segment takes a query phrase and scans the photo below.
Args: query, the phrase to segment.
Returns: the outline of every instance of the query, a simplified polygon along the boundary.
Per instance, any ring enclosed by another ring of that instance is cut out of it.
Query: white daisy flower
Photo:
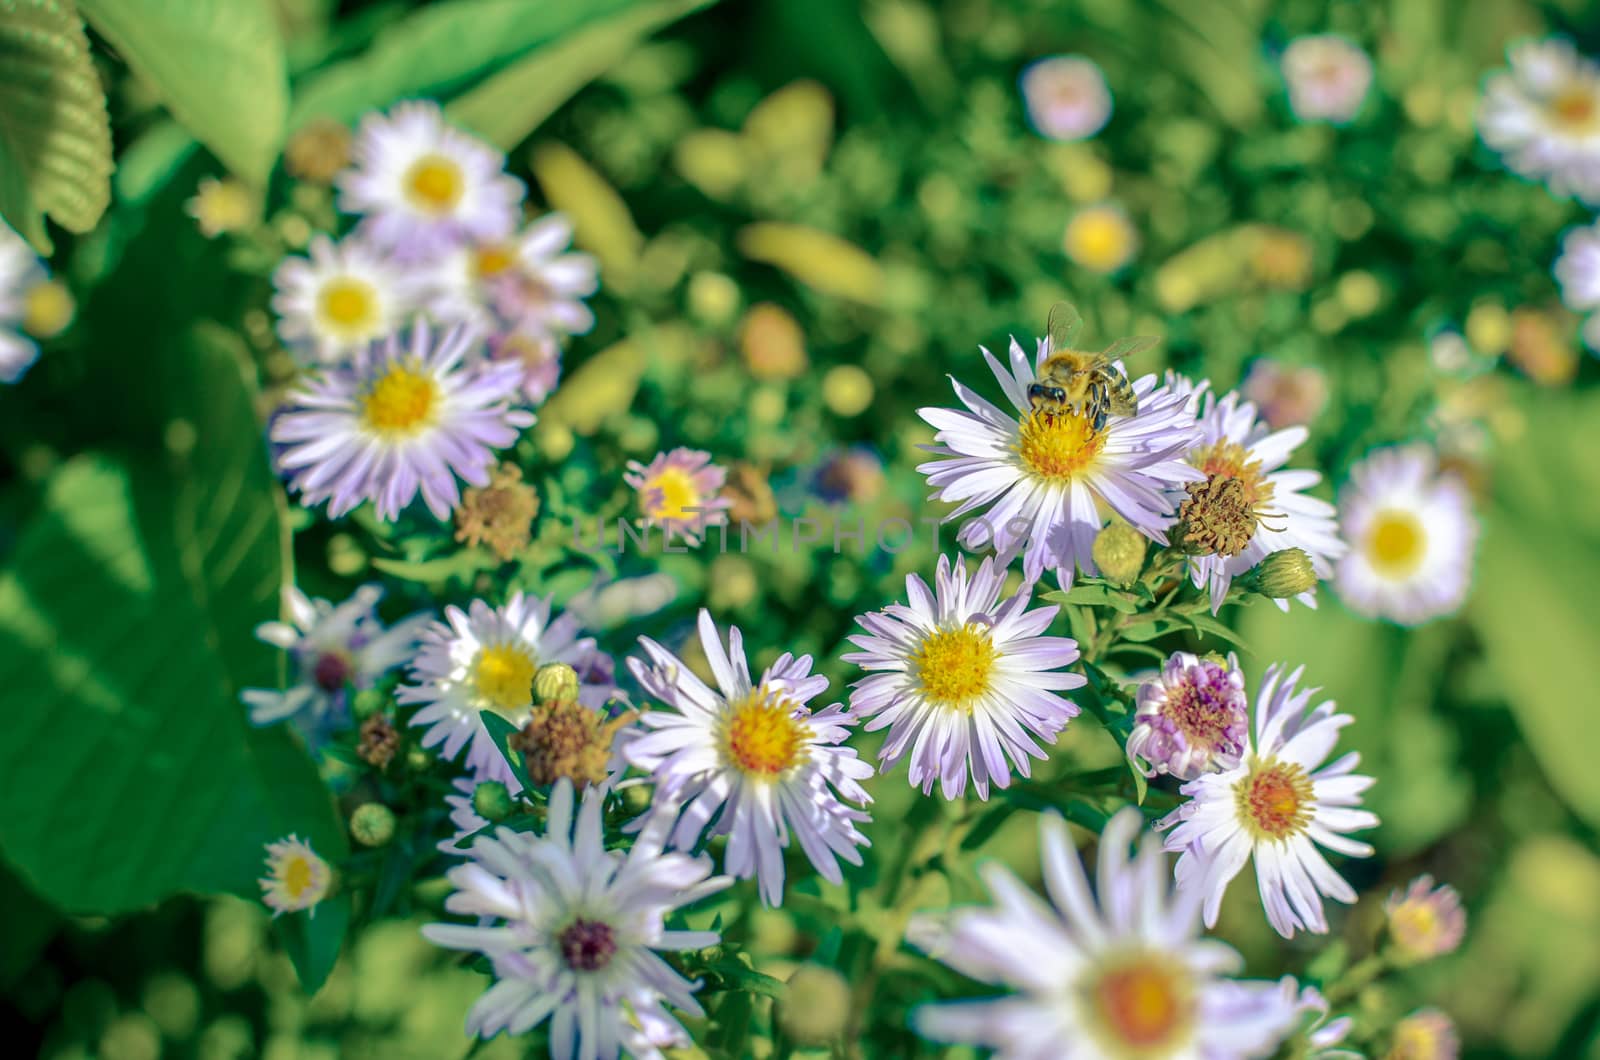
[[[1355,720],[1350,715],[1334,713],[1335,704],[1329,700],[1307,710],[1316,689],[1297,689],[1303,667],[1284,677],[1280,665],[1266,671],[1256,701],[1253,737],[1240,764],[1232,770],[1204,775],[1179,789],[1190,799],[1157,825],[1172,830],[1166,841],[1167,849],[1182,852],[1175,869],[1179,886],[1203,896],[1206,926],[1214,926],[1227,885],[1252,858],[1263,903],[1272,927],[1287,939],[1300,929],[1322,934],[1329,931],[1321,897],[1353,904],[1357,892],[1327,863],[1318,846],[1358,858],[1372,855],[1373,847],[1348,838],[1349,832],[1378,826],[1378,817],[1358,807],[1373,778],[1353,773],[1360,756],[1353,751],[1324,766],[1341,728]]]
[[[663,839],[672,822],[663,816],[650,821],[628,852],[604,849],[602,789],[588,788],[575,815],[573,787],[562,781],[551,792],[546,835],[519,833],[503,827],[474,841],[469,860],[446,873],[455,890],[445,902],[448,912],[477,919],[477,925],[433,924],[423,927],[424,936],[439,946],[487,955],[497,980],[467,1015],[467,1033],[483,1037],[524,1034],[548,1020],[552,1060],[615,1060],[625,1047],[635,1055],[647,1055],[653,1039],[680,1040],[683,1032],[667,1005],[695,1017],[705,1014],[692,995],[698,987],[663,960],[661,953],[705,948],[721,940],[715,931],[669,930],[664,923],[674,911],[726,888],[731,880],[712,876],[710,858],[663,852]]]
[[[428,258],[466,241],[489,242],[507,238],[516,226],[524,189],[520,181],[504,173],[504,156],[487,144],[446,124],[439,105],[424,100],[398,103],[386,114],[371,114],[362,120],[352,149],[353,166],[336,177],[340,210],[365,216],[361,229],[379,246],[410,262]]]
[[[350,693],[372,688],[383,675],[410,658],[430,615],[416,614],[385,630],[375,610],[384,593],[379,586],[369,585],[357,589],[350,598],[337,606],[324,599],[311,599],[294,585],[283,590],[283,610],[289,621],[269,621],[256,626],[257,638],[288,653],[293,665],[292,683],[286,690],[246,689],[240,693],[254,725],[265,725],[291,718],[312,737],[323,735],[329,726],[348,720]]]
[[[1000,1060],[1125,1060],[1161,1057],[1245,1058],[1270,1056],[1300,1020],[1296,1000],[1275,982],[1227,979],[1243,968],[1242,958],[1224,942],[1198,938],[1199,910],[1195,896],[1170,890],[1166,860],[1155,837],[1145,834],[1134,857],[1127,852],[1140,831],[1141,816],[1130,806],[1109,821],[1099,842],[1097,893],[1093,894],[1063,819],[1053,811],[1041,816],[1040,829],[1046,904],[1005,867],[992,862],[981,869],[994,905],[914,920],[908,936],[914,946],[969,977],[1015,991],[999,998],[930,1004],[913,1012],[913,1027],[928,1038],[991,1048]]]
[[[1172,509],[1171,490],[1200,475],[1181,459],[1198,435],[1187,395],[1172,392],[1150,374],[1133,383],[1139,411],[1130,417],[1112,415],[1098,431],[1086,417],[1069,412],[1052,415],[1033,411],[1027,392],[1048,352],[1048,342],[1041,340],[1032,364],[1014,339],[1009,345],[1009,368],[1001,365],[986,349],[982,351],[1012,408],[1004,411],[952,379],[953,386],[966,411],[924,407],[918,414],[938,431],[932,451],[941,458],[919,465],[940,500],[959,503],[947,522],[987,507],[988,512],[963,524],[957,540],[970,551],[991,546],[1005,563],[1021,551],[1027,581],[1035,581],[1049,565],[1063,588],[1070,586],[1077,568],[1090,575],[1098,573],[1091,554],[1093,540],[1105,524],[1107,507],[1145,535],[1164,544]]]
[[[1059,609],[1053,606],[1027,610],[1031,597],[1027,587],[1000,603],[1006,569],[988,557],[969,579],[964,558],[952,563],[941,555],[933,591],[915,574],[907,576],[908,606],[899,604],[855,618],[866,633],[848,638],[862,651],[844,654],[841,659],[874,672],[852,685],[851,712],[869,720],[866,731],[890,728],[879,755],[882,772],[909,756],[909,781],[928,795],[937,779],[945,799],[963,798],[969,771],[978,797],[987,800],[990,783],[1007,788],[1013,769],[1024,778],[1030,776],[1030,758],[1048,759],[1040,744],[1049,745],[1081,708],[1055,693],[1086,684],[1083,675],[1058,671],[1080,656],[1072,638],[1042,636]]]
[[[0,221],[0,383],[17,383],[38,357],[39,347],[26,330],[30,296],[47,278],[46,269],[29,244],[5,224]]]
[[[1103,74],[1093,60],[1077,55],[1055,55],[1037,60],[1024,69],[1018,80],[1029,122],[1040,135],[1050,140],[1067,142],[1085,139],[1100,131],[1111,118],[1113,101]]]
[[[597,651],[594,638],[580,636],[577,622],[570,614],[551,619],[551,602],[517,592],[499,609],[475,599],[467,612],[453,605],[445,609],[445,621],[434,622],[423,635],[421,649],[408,671],[412,684],[397,688],[398,703],[421,706],[409,723],[427,726],[421,741],[424,748],[440,745],[443,758],[454,759],[467,747],[466,765],[477,781],[498,780],[517,790],[521,785],[481,717],[490,710],[520,728],[532,714],[534,677],[541,665],[558,662],[570,664],[579,674],[592,673],[591,658]],[[580,686],[579,701],[597,710],[614,690],[610,685],[587,683]]]
[[[1559,38],[1523,42],[1508,50],[1509,69],[1489,77],[1478,113],[1478,128],[1484,143],[1501,154],[1507,167],[1525,177],[1544,180],[1554,194],[1573,196],[1590,203],[1600,202],[1600,66],[1577,52],[1570,41]]]
[[[1375,450],[1353,468],[1339,498],[1340,516],[1350,548],[1335,570],[1335,586],[1348,607],[1364,615],[1387,618],[1406,626],[1455,612],[1462,605],[1470,585],[1477,529],[1467,488],[1455,475],[1440,472],[1433,450],[1420,445]]]
[[[1210,553],[1189,557],[1188,569],[1195,586],[1208,590],[1213,613],[1220,609],[1234,577],[1250,569],[1271,553],[1297,547],[1305,550],[1319,579],[1332,576],[1331,562],[1346,550],[1338,532],[1333,505],[1302,493],[1322,480],[1318,471],[1284,468],[1294,450],[1309,436],[1306,427],[1296,425],[1276,431],[1258,417],[1256,407],[1233,391],[1218,399],[1210,392],[1198,394],[1200,438],[1185,459],[1206,478],[1187,487],[1189,495],[1179,507],[1179,533],[1197,533]],[[1316,607],[1314,589],[1295,597],[1309,606]],[[1273,601],[1281,610],[1288,611],[1288,600]]]
[[[315,908],[326,896],[332,884],[333,873],[326,861],[316,854],[309,843],[292,834],[266,846],[267,875],[259,879],[264,904],[273,910],[274,919],[285,912],[309,911],[308,916],[315,917]]]
[[[1372,61],[1365,51],[1352,42],[1336,35],[1327,34],[1298,37],[1289,44],[1281,57],[1281,68],[1288,88],[1291,108],[1301,122],[1325,121],[1336,124],[1346,124],[1354,118],[1366,96],[1373,78]]]
[[[519,330],[558,338],[586,333],[594,326],[594,316],[583,300],[598,290],[598,261],[590,254],[570,250],[573,228],[564,214],[552,213],[534,221],[507,239],[466,243],[441,256],[427,274],[432,308],[443,319],[472,321],[488,331]]]
[[[1560,286],[1562,300],[1570,308],[1581,313],[1590,314],[1584,322],[1582,333],[1586,345],[1593,351],[1600,351],[1600,313],[1594,312],[1600,309],[1600,223],[1570,230],[1564,236],[1561,255],[1554,265],[1553,272]]]
[[[838,859],[857,865],[863,863],[858,847],[869,844],[856,825],[869,819],[865,812],[846,806],[843,799],[863,806],[872,800],[860,783],[874,771],[843,743],[857,720],[837,703],[814,713],[807,704],[827,689],[827,678],[811,674],[812,657],[783,654],[753,682],[738,627],[731,627],[726,651],[708,611],[700,610],[698,625],[701,646],[718,685],[710,689],[677,657],[646,636],[639,639],[648,660],[629,658],[629,668],[648,694],[666,705],[640,715],[641,733],[622,746],[628,763],[654,776],[659,795],[682,800],[684,807],[670,838],[672,848],[689,849],[705,834],[728,836],[723,867],[736,878],[757,877],[764,902],[775,906],[781,902],[785,873],[783,849],[789,845],[791,831],[821,877],[836,884],[843,881]]]
[[[463,324],[452,329],[435,342],[427,323],[418,320],[407,335],[391,335],[385,342],[358,350],[349,364],[320,369],[290,396],[289,407],[274,418],[269,435],[280,447],[275,461],[304,506],[328,502],[328,515],[334,519],[370,500],[379,519],[391,522],[420,493],[430,512],[443,521],[461,501],[457,478],[475,486],[489,485],[496,449],[510,446],[535,416],[513,406],[520,399],[521,369],[510,362],[467,367],[463,361],[482,347],[479,338]]]
[[[394,333],[416,306],[416,285],[405,273],[360,237],[351,236],[338,243],[321,234],[311,240],[307,257],[287,256],[274,272],[272,307],[277,317],[277,331],[285,344],[308,355],[309,360],[326,364],[338,363],[358,349]]]

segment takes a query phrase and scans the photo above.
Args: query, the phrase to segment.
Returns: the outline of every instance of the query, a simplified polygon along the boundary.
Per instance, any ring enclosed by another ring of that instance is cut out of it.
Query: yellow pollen
[[[975,700],[988,690],[997,655],[989,630],[975,622],[958,628],[940,630],[924,639],[912,662],[926,698],[941,706],[971,711]]]
[[[362,332],[374,329],[377,322],[377,301],[373,287],[364,281],[342,276],[324,285],[319,295],[319,308],[321,317],[339,330],[350,332]]]
[[[1037,476],[1050,480],[1067,481],[1093,463],[1103,447],[1105,431],[1096,432],[1086,416],[1070,412],[1052,413],[1035,411],[1020,420],[1019,455],[1024,465]]]
[[[804,754],[803,733],[793,716],[793,705],[781,696],[758,689],[732,708],[724,728],[723,745],[726,761],[747,776],[770,779],[782,774],[798,762]]]
[[[472,678],[475,691],[487,703],[487,708],[509,717],[531,705],[533,684],[538,665],[528,650],[519,646],[499,645],[480,649],[472,663]]]
[[[460,201],[464,188],[463,176],[457,162],[437,154],[428,154],[418,159],[407,172],[404,179],[405,190],[413,205],[428,213],[440,215],[450,212]]]
[[[1382,572],[1394,576],[1402,576],[1415,572],[1425,555],[1425,533],[1418,519],[1409,511],[1389,509],[1378,512],[1374,517],[1366,537],[1366,552],[1370,562]]]
[[[1182,969],[1156,954],[1139,953],[1114,965],[1096,978],[1090,990],[1092,1008],[1106,1039],[1107,1052],[1120,1056],[1166,1055],[1193,1021],[1195,1004],[1191,984]]]
[[[374,384],[361,401],[361,413],[367,425],[377,432],[393,435],[413,434],[426,425],[433,416],[438,395],[437,385],[430,377],[397,364]]]
[[[481,279],[493,277],[506,271],[516,262],[516,256],[512,248],[504,244],[488,244],[475,249],[473,256],[473,266],[476,276]]]
[[[1252,760],[1249,774],[1235,785],[1236,814],[1254,839],[1284,840],[1305,830],[1311,819],[1311,804],[1314,798],[1312,783],[1302,767],[1296,764],[1275,759],[1267,761]]]
[[[313,872],[310,864],[304,856],[292,856],[284,867],[282,879],[284,888],[293,899],[299,900],[313,884]]]
[[[650,517],[666,520],[690,520],[693,514],[686,509],[700,506],[701,495],[693,480],[691,473],[682,468],[670,466],[665,468],[653,479],[646,484],[646,490],[660,490],[660,498],[647,513]]]
[[[1600,106],[1597,102],[1594,93],[1578,84],[1562,91],[1550,101],[1549,111],[1560,125],[1573,132],[1591,132],[1600,130]]]

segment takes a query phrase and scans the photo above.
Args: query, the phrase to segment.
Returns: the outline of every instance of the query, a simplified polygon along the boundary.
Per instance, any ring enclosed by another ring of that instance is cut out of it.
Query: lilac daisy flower
[[[698,544],[705,527],[723,523],[732,501],[718,495],[726,480],[726,469],[712,463],[708,452],[681,447],[657,455],[648,466],[629,460],[624,480],[638,492],[641,511],[648,525],[659,525],[667,535],[681,538],[691,544]]]
[[[1005,563],[1021,551],[1025,577],[1032,583],[1050,566],[1063,588],[1071,585],[1076,568],[1090,575],[1098,573],[1090,551],[1110,509],[1134,528],[1163,544],[1173,508],[1172,491],[1200,475],[1181,458],[1198,436],[1189,396],[1159,385],[1153,374],[1132,383],[1139,405],[1134,416],[1112,415],[1098,431],[1086,416],[1068,412],[1053,414],[1033,411],[1027,392],[1050,348],[1042,339],[1032,363],[1014,339],[1009,346],[1009,369],[984,349],[983,354],[1013,410],[1003,410],[954,380],[952,385],[967,411],[925,407],[918,414],[936,430],[935,460],[919,465],[938,499],[959,504],[947,522],[987,507],[988,512],[963,524],[958,540],[970,551],[992,546]]]
[[[330,517],[342,516],[364,501],[374,502],[378,519],[393,520],[420,493],[429,510],[440,519],[448,518],[460,499],[457,477],[475,487],[488,485],[497,449],[509,446],[534,419],[530,412],[513,408],[521,381],[518,366],[507,363],[468,368],[462,362],[481,345],[477,336],[462,325],[449,330],[435,343],[427,323],[418,320],[407,335],[392,335],[383,343],[360,350],[350,364],[321,370],[291,396],[289,407],[273,420],[269,437],[284,447],[277,453],[277,465],[305,506],[327,502]]]
[[[1126,744],[1127,754],[1148,778],[1167,773],[1182,780],[1192,780],[1207,772],[1233,769],[1239,764],[1248,738],[1248,698],[1243,675],[1231,654],[1225,666],[1181,651],[1172,654],[1159,672],[1142,683],[1137,691],[1135,724]]]
[[[869,720],[866,731],[890,728],[879,754],[881,771],[909,757],[909,782],[928,794],[937,780],[946,799],[963,797],[969,772],[980,799],[988,798],[990,783],[1007,788],[1013,769],[1024,778],[1030,776],[1030,758],[1047,759],[1039,744],[1050,744],[1081,708],[1055,693],[1086,684],[1083,675],[1057,671],[1079,658],[1075,640],[1042,635],[1059,609],[1053,606],[1028,610],[1030,594],[1027,588],[1000,602],[1006,570],[989,557],[969,579],[965,561],[940,557],[933,591],[915,574],[907,576],[908,607],[899,603],[855,619],[866,632],[848,639],[861,650],[841,657],[872,672],[852,687],[851,710]]]

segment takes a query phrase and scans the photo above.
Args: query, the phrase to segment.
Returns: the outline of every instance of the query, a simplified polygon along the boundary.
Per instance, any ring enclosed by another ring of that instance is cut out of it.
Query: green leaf
[[[280,657],[253,637],[254,625],[276,614],[288,564],[281,495],[271,474],[240,364],[215,335],[204,333],[172,345],[176,381],[167,396],[175,447],[164,454],[84,455],[55,471],[0,580],[0,682],[7,688],[13,737],[0,746],[0,844],[31,886],[70,912],[112,913],[133,909],[178,891],[227,891],[254,897],[266,842],[295,831],[335,862],[347,848],[331,797],[308,756],[284,726],[252,729],[238,698],[242,687],[274,685]]]
[[[1203,637],[1208,636],[1223,640],[1242,649],[1248,647],[1243,637],[1234,629],[1202,609],[1182,615],[1185,622],[1193,628],[1196,633]],[[1198,605],[1202,608],[1206,606],[1203,601]]]
[[[314,916],[301,912],[283,914],[275,922],[282,943],[294,966],[302,987],[307,995],[314,995],[322,986],[336,963],[351,920],[351,901],[349,893],[338,893],[315,907]]]
[[[511,750],[508,742],[510,737],[518,733],[519,728],[497,713],[485,710],[480,715],[496,746],[511,768],[514,774],[526,784],[527,778],[523,770],[522,755]]]
[[[288,90],[284,47],[274,5],[265,0],[80,0],[85,17],[137,74],[151,83],[174,116],[233,172],[259,186],[266,184],[282,142],[288,110]]]
[[[1125,614],[1134,614],[1138,604],[1126,593],[1103,582],[1081,579],[1070,591],[1057,590],[1043,594],[1045,600],[1058,603],[1091,606],[1106,606]]]
[[[0,215],[41,254],[48,254],[52,246],[43,221],[46,214],[71,232],[82,233],[92,230],[109,204],[113,159],[105,96],[91,60],[82,21],[69,0],[0,0]]]
[[[605,19],[540,48],[464,93],[446,108],[450,119],[472,130],[507,151],[527,138],[549,115],[587,83],[607,71],[650,34],[693,11],[707,6],[715,0],[659,0]]]

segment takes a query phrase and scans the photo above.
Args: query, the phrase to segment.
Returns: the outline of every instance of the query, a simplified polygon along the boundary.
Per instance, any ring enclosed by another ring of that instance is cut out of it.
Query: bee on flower
[[[262,889],[264,903],[273,910],[274,919],[286,912],[306,911],[314,918],[316,906],[327,896],[333,880],[333,873],[328,863],[315,853],[310,844],[292,834],[266,846],[267,875],[258,881]]]

